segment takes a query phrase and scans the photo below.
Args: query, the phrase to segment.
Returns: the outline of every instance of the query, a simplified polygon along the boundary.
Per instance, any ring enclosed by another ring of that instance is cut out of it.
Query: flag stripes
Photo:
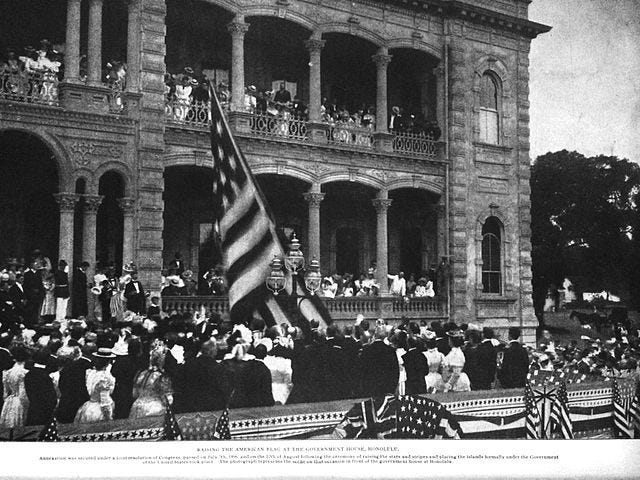
[[[613,403],[613,413],[614,433],[617,438],[633,438],[633,430],[630,421],[630,414],[631,398],[627,397],[623,398],[619,386],[617,379],[614,376],[612,389]]]
[[[560,430],[561,438],[568,439],[572,439],[573,437],[572,423],[569,412],[568,405],[568,396],[565,382],[563,380],[558,388],[552,404],[550,416],[551,431]]]
[[[528,382],[525,386],[525,393],[524,397],[525,405],[525,421],[526,439],[536,439],[540,438],[539,432],[541,420],[539,411],[535,401],[531,386]]]
[[[640,381],[638,381],[636,385],[635,391],[631,405],[630,410],[630,415],[632,426],[635,432],[635,438],[640,438]]]
[[[310,295],[295,276],[288,276],[286,294],[275,298],[265,285],[265,281],[271,270],[271,262],[275,256],[283,256],[284,250],[280,241],[274,220],[259,186],[255,180],[246,161],[233,136],[215,93],[210,85],[211,111],[211,148],[213,159],[214,181],[213,185],[216,241],[221,251],[227,279],[231,321],[235,323],[245,322],[254,316],[262,318],[268,326],[283,323],[290,324],[290,305],[286,305],[288,295],[299,299],[309,299]],[[315,299],[297,301],[296,309],[307,322],[313,319],[326,325],[330,320],[326,307]]]

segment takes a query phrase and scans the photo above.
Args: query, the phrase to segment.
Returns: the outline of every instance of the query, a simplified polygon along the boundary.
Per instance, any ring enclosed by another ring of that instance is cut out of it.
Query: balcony
[[[403,299],[396,297],[340,297],[336,298],[322,298],[333,320],[343,323],[355,320],[356,314],[361,314],[367,319],[384,318],[390,320],[398,320],[402,318],[413,319],[439,319],[446,318],[445,299],[439,297],[431,298],[413,298]],[[229,309],[228,297],[224,296],[163,296],[162,301],[162,307],[165,312],[191,313],[199,309],[203,306],[212,313],[217,313],[223,318],[228,317]]]
[[[9,68],[0,68],[0,101],[4,101],[42,105],[57,107],[62,106],[59,92],[60,82],[56,73],[45,71],[31,71]],[[126,108],[123,86],[113,85],[104,85],[109,91],[105,98],[108,105],[108,113],[115,114],[125,114]],[[84,87],[80,84],[79,88]]]
[[[268,113],[246,112],[232,112],[232,115],[239,115],[247,117],[246,128],[237,132],[256,138],[265,138],[277,141],[293,142],[303,144],[326,145],[339,148],[365,152],[379,151],[410,158],[437,159],[442,142],[435,141],[430,135],[401,132],[390,133],[392,149],[387,150],[378,145],[374,131],[365,127],[359,127],[346,123],[319,123],[313,124],[286,114],[274,115]],[[173,99],[165,102],[165,117],[168,126],[177,129],[203,131],[208,130],[211,120],[208,102],[197,100],[187,101],[179,99]],[[321,135],[312,135],[312,129],[321,131]]]

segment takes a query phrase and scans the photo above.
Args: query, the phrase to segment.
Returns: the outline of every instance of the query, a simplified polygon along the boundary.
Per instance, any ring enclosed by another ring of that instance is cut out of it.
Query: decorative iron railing
[[[124,94],[125,89],[125,85],[124,81],[120,82],[113,82],[105,85],[110,91],[107,97],[107,99],[109,106],[109,112],[116,114],[122,114],[126,112],[126,100]]]
[[[175,98],[165,102],[165,114],[167,121],[173,124],[187,126],[208,128],[210,124],[211,120],[209,105],[209,101],[186,99],[179,99]]]
[[[252,134],[259,136],[284,139],[291,139],[301,141],[307,141],[307,125],[306,121],[295,118],[290,113],[287,112],[274,115],[267,113],[251,113],[250,126]]]
[[[29,71],[11,68],[12,67],[2,67],[0,70],[0,99],[57,106],[58,104],[58,87],[59,81],[56,73],[45,71]]]
[[[439,297],[431,298],[410,298],[404,299],[396,297],[366,297],[350,297],[322,298],[332,318],[336,320],[354,320],[357,314],[362,314],[366,318],[377,318],[398,319],[403,317],[410,318],[439,318],[445,315],[442,301]],[[223,316],[229,312],[228,298],[224,296],[162,296],[162,307],[165,312],[170,313],[174,311],[181,314],[197,311],[204,306],[209,311]]]
[[[327,133],[328,144],[356,147],[369,149],[374,147],[373,138],[373,132],[370,128],[352,126],[354,125],[336,123],[338,124],[331,124]]]
[[[401,153],[407,155],[426,157],[435,157],[437,153],[437,142],[429,134],[418,134],[403,132],[394,132],[393,147],[394,152]]]

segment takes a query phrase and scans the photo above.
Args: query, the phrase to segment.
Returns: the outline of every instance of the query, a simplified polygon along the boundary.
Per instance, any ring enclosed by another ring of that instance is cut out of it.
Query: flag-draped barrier
[[[548,425],[546,437],[539,434],[539,438],[563,438],[562,429],[567,429],[568,420],[573,438],[613,438],[620,435],[616,424],[623,426],[625,431],[639,439],[636,422],[639,390],[632,379],[617,379],[617,395],[614,395],[614,381],[566,385],[566,402],[563,392],[557,401],[557,394],[541,394],[532,389],[532,394],[540,415],[539,423]],[[371,399],[348,399],[340,401],[230,410],[228,416],[228,427],[232,440],[253,439],[336,439],[345,438],[336,433],[336,429],[354,407]],[[527,412],[524,388],[425,395],[419,397],[432,400],[442,405],[464,434],[465,439],[527,438]],[[166,429],[171,423],[164,414],[156,417],[85,424],[57,424],[58,441],[153,441],[171,438]],[[227,420],[218,422],[223,412],[174,413],[182,440],[210,440],[220,438],[221,424],[226,428]],[[0,429],[0,440],[35,441],[47,426],[33,426],[9,431]],[[540,402],[547,402],[544,414]],[[566,405],[566,416],[562,410],[562,405]],[[614,400],[618,406],[615,415]]]

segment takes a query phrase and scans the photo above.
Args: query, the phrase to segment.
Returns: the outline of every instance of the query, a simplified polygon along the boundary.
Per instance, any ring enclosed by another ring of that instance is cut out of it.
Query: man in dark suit
[[[351,373],[347,355],[341,346],[340,332],[338,325],[329,325],[326,330],[326,341],[321,343],[316,356],[313,361],[315,367],[318,371],[317,380],[319,382],[316,388],[316,397],[311,401],[328,401],[348,398],[351,394],[352,388],[352,383],[354,379]]]
[[[78,410],[89,398],[86,386],[86,371],[92,367],[91,354],[95,350],[95,346],[89,347],[83,347],[82,356],[65,367],[61,370],[58,384],[60,392],[60,398],[56,413],[57,420],[62,423],[72,423]]]
[[[126,300],[127,309],[138,314],[144,314],[146,311],[146,295],[141,283],[137,280],[137,272],[133,271],[131,274],[132,279],[125,287],[124,295]]]
[[[76,268],[73,275],[72,284],[72,318],[87,317],[88,313],[87,292],[87,277],[86,272],[90,265],[87,261],[83,261],[78,268]]]
[[[200,356],[188,359],[181,369],[182,387],[181,392],[175,392],[177,406],[176,413],[222,410],[226,407],[231,393],[230,389],[231,385],[228,373],[223,366],[216,362],[217,346],[215,341],[209,340],[202,345]]]
[[[503,388],[516,388],[525,387],[529,365],[529,360],[527,351],[518,340],[521,334],[520,327],[510,327],[508,332],[509,340],[509,344],[504,353],[501,369],[498,372],[498,378]]]
[[[492,343],[493,335],[494,337],[493,329],[489,327],[483,327],[483,340],[477,348],[477,370],[475,373],[475,380],[470,379],[472,390],[484,390],[491,389],[495,376],[497,365],[497,353],[495,348]]]
[[[376,327],[374,335],[374,341],[363,348],[360,358],[360,364],[361,396],[366,397],[378,397],[394,393],[398,384],[399,378],[399,366],[397,357],[394,348],[384,343],[387,336],[386,325],[380,325]]]
[[[320,379],[317,357],[322,346],[323,340],[319,338],[317,331],[311,333],[311,340],[310,344],[303,347],[298,344],[298,352],[294,349],[294,356],[292,360],[292,380],[293,386],[286,404],[305,403],[317,401]]]
[[[46,369],[46,365],[49,355],[46,351],[41,350],[34,353],[33,358],[34,362],[32,367],[27,373],[24,380],[27,397],[29,401],[29,405],[26,417],[26,425],[43,425],[48,423],[51,419],[56,406],[57,398],[53,382]]]
[[[24,321],[27,326],[33,326],[37,324],[39,319],[39,313],[41,304],[44,297],[44,287],[43,285],[41,271],[28,267],[24,273],[24,281],[23,286],[26,300]]]
[[[402,357],[407,377],[405,385],[405,391],[407,395],[415,394],[426,393],[426,388],[425,377],[428,373],[428,363],[425,356],[418,347],[420,342],[417,337],[411,336],[407,338],[408,351]]]
[[[19,317],[23,318],[24,314],[24,310],[26,303],[26,298],[23,284],[24,280],[24,276],[21,272],[16,274],[15,283],[9,288],[8,292],[10,299],[13,304],[14,310]]]

